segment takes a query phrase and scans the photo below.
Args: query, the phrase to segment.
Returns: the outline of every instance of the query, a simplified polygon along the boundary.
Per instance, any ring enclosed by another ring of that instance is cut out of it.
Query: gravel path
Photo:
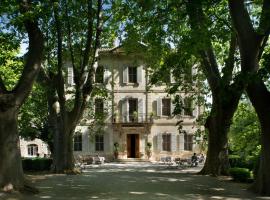
[[[35,180],[35,184],[41,191],[38,195],[32,196],[17,194],[6,195],[0,193],[0,199],[11,200],[39,200],[43,199],[60,200],[91,200],[95,199],[118,200],[130,199],[139,200],[157,200],[161,199],[168,200],[188,199],[192,200],[197,199],[203,200],[210,199],[229,199],[233,200],[244,199],[248,200],[257,199],[270,199],[265,197],[259,197],[246,190],[249,185],[245,184],[235,183],[229,180],[219,179],[213,177],[196,175],[195,173],[200,168],[190,168],[187,170],[181,170],[160,165],[152,164],[135,163],[133,164],[106,164],[99,166],[92,166],[87,169],[80,175],[39,175],[31,177]]]

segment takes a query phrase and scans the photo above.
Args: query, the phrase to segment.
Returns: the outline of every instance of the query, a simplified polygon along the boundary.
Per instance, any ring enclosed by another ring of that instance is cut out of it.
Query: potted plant
[[[151,147],[152,149],[152,143],[151,142],[147,142],[146,147],[146,154],[148,159],[150,159],[151,155],[152,157],[152,152]]]
[[[138,112],[136,111],[134,111],[132,117],[133,115],[133,121],[137,121],[138,119]]]
[[[154,122],[153,121],[155,114],[154,112],[150,112],[150,122]]]
[[[116,142],[114,144],[114,158],[117,159],[118,159],[119,153],[119,144],[120,143]]]

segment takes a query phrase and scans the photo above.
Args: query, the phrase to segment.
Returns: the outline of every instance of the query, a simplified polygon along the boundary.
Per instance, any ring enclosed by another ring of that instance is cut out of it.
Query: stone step
[[[147,159],[135,158],[128,158],[124,159],[117,159],[117,162],[124,163],[131,163],[142,162],[149,163],[151,162]]]

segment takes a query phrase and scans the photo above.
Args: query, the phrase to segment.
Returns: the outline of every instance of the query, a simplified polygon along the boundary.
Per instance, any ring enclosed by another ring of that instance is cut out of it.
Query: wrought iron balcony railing
[[[139,123],[152,122],[153,120],[153,116],[151,115],[152,116],[148,115],[147,117],[146,113],[137,113],[139,114],[135,113],[137,114],[123,114],[119,116],[114,116],[113,118],[113,122],[116,123]]]

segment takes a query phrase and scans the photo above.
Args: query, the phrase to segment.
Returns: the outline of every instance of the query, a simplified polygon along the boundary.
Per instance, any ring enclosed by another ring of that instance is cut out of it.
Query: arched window
[[[28,155],[31,156],[37,156],[38,154],[38,145],[34,144],[29,144],[27,147],[28,151]]]

